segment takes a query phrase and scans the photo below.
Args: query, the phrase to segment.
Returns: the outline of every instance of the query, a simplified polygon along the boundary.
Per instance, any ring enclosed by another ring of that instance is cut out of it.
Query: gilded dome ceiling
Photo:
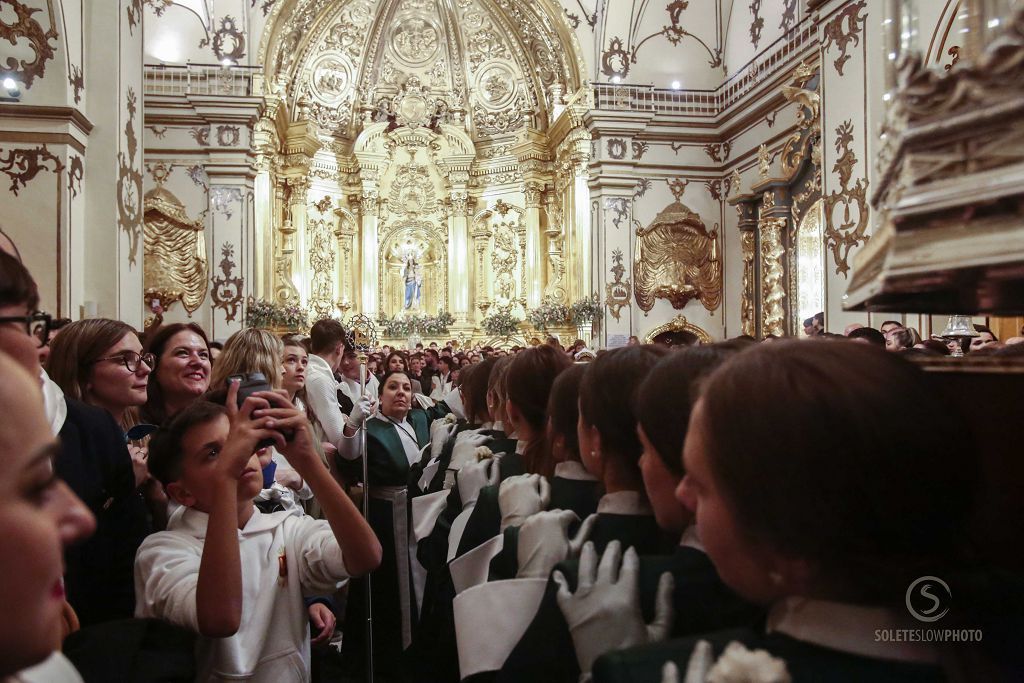
[[[545,130],[552,99],[578,89],[584,69],[577,42],[558,7],[543,0],[527,3],[515,0],[295,0],[279,4],[259,50],[269,87],[285,88],[294,111],[305,109],[324,135],[351,139],[359,130],[359,121],[373,120],[379,111],[388,110],[408,83],[414,83],[430,97],[444,103],[451,115],[463,117],[473,138],[503,138],[526,126]]]

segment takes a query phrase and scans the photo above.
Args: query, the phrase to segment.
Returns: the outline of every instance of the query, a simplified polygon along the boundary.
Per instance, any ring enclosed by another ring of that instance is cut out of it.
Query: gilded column
[[[250,291],[254,297],[272,299],[273,277],[274,205],[275,193],[270,169],[272,157],[269,153],[262,151],[257,154],[256,175],[254,182],[254,246],[253,250],[254,266],[253,270],[254,280],[250,287]]]
[[[474,303],[479,312],[478,321],[486,316],[490,305],[485,284],[487,271],[485,257],[487,250],[490,233],[488,226],[488,213],[477,218],[474,224],[472,235],[474,251],[476,258],[474,265],[473,279],[476,284],[474,295]]]
[[[361,313],[372,318],[376,318],[378,305],[377,295],[378,281],[378,228],[380,205],[380,201],[375,183],[364,183],[361,199],[361,224],[362,240],[361,244],[362,262],[360,270]]]
[[[287,257],[293,268],[295,267],[295,252],[306,254],[305,244],[307,216],[307,208],[306,204],[310,182],[306,176],[288,178],[287,183],[290,190],[289,201],[289,212],[291,220],[290,235],[290,251]],[[308,300],[309,294],[306,278],[298,278],[298,284],[295,283],[295,277],[292,282],[299,294],[300,301],[304,303]]]
[[[526,283],[524,295],[526,296],[528,308],[534,308],[540,305],[544,286],[544,270],[542,255],[544,250],[541,229],[541,201],[543,186],[540,182],[526,182],[524,188],[524,193],[526,202],[525,217],[525,271]]]
[[[573,300],[589,296],[592,290],[592,265],[594,260],[590,206],[588,159],[584,158],[574,162],[574,176],[572,197],[574,212],[572,226],[576,244],[576,261],[579,267],[578,281],[572,284]]]
[[[468,172],[464,182],[453,182],[449,195],[450,205],[449,221],[450,225],[448,251],[448,283],[449,291],[448,310],[455,316],[457,325],[466,325],[469,319],[470,307],[470,279],[469,275],[470,263],[468,213],[468,191],[466,187]],[[461,175],[457,180],[462,180]]]
[[[557,302],[566,303],[565,276],[566,271],[563,250],[564,238],[563,234],[564,214],[558,200],[557,194],[553,192],[547,192],[544,197],[545,211],[547,215],[547,227],[544,233],[547,243],[547,276],[543,296]]]
[[[743,268],[741,302],[741,333],[752,337],[756,335],[756,315],[754,302],[755,292],[755,233],[750,230],[740,232]]]
[[[764,201],[759,217],[758,229],[759,233],[761,264],[761,294],[762,334],[782,336],[786,334],[784,304],[785,300],[784,265],[785,252],[783,232],[786,226],[786,218],[769,216],[775,205],[775,192],[769,191],[764,194]]]
[[[278,303],[294,302],[299,300],[299,294],[293,282],[295,244],[294,243],[294,230],[287,201],[287,184],[283,178],[275,184],[275,207],[281,212],[274,255],[274,284],[273,299]]]
[[[334,234],[337,244],[338,298],[335,304],[341,313],[343,318],[348,316],[348,312],[353,306],[353,298],[352,283],[354,256],[353,244],[356,233],[356,224],[352,213],[348,210],[339,208],[334,211],[338,219]]]

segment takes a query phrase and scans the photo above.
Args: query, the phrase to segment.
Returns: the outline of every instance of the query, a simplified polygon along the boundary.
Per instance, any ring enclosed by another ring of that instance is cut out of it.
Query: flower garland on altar
[[[488,334],[497,337],[508,338],[518,331],[520,320],[512,316],[509,312],[499,311],[488,316],[482,319],[481,324],[481,328]]]
[[[450,326],[454,324],[455,320],[454,316],[446,311],[442,311],[437,316],[425,315],[413,315],[405,316],[399,315],[389,318],[383,315],[379,317],[377,323],[385,337],[396,338],[407,338],[415,334],[430,336],[435,336],[447,334]]]
[[[570,308],[573,322],[577,324],[584,324],[590,322],[599,317],[602,311],[602,304],[596,295],[583,298],[573,303]]]
[[[546,298],[539,307],[529,310],[527,314],[527,319],[529,323],[539,330],[545,330],[551,326],[559,326],[569,324],[571,320],[571,312],[568,306]]]
[[[246,326],[254,328],[277,329],[285,329],[293,331],[303,331],[309,328],[309,313],[307,309],[295,303],[280,304],[250,297],[247,302],[246,313]]]

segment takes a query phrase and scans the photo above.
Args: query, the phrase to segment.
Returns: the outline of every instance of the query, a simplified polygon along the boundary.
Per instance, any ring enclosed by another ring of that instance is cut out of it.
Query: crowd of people
[[[51,328],[32,277],[15,257],[0,252],[0,437],[6,456],[0,500],[0,601],[6,611],[0,643],[0,679],[23,681],[131,680],[311,681],[316,652],[328,653],[337,680],[409,681],[960,681],[1022,680],[1024,668],[1017,645],[1024,609],[1020,580],[977,553],[970,531],[982,474],[972,452],[971,432],[906,355],[947,353],[897,322],[830,335],[812,318],[805,340],[736,340],[684,348],[640,343],[594,352],[579,341],[566,349],[555,340],[510,350],[431,343],[408,350],[373,348],[364,366],[342,321],[320,319],[306,335],[282,336],[246,328],[218,345],[195,323],[172,323],[139,332],[118,320],[86,319]],[[1015,339],[1001,343],[986,328],[972,353],[1016,353]]]

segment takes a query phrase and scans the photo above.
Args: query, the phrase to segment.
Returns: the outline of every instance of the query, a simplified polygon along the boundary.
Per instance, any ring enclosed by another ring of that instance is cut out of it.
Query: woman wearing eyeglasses
[[[66,395],[106,409],[125,430],[139,423],[138,407],[146,403],[149,378],[154,364],[153,354],[143,354],[142,346],[134,329],[123,322],[107,319],[88,319],[71,323],[53,340],[47,367],[48,374],[62,389]]]

